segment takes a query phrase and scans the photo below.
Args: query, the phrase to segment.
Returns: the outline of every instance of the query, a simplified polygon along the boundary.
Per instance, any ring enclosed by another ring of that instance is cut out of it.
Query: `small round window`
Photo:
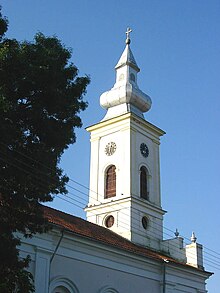
[[[143,217],[142,218],[142,225],[145,230],[148,228],[149,224],[149,219],[145,216]]]
[[[108,228],[112,227],[114,224],[114,217],[111,215],[107,217],[105,221],[105,226]]]

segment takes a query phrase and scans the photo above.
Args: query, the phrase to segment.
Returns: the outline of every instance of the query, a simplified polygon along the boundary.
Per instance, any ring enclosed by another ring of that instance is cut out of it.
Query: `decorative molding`
[[[119,293],[117,290],[111,287],[108,286],[104,286],[106,287],[101,288],[99,292],[100,293]]]
[[[58,277],[53,278],[51,282],[50,283],[50,288],[49,292],[52,293],[54,292],[52,291],[58,287],[63,287],[69,291],[71,293],[79,293],[79,291],[75,284],[70,280],[62,276],[58,276]]]

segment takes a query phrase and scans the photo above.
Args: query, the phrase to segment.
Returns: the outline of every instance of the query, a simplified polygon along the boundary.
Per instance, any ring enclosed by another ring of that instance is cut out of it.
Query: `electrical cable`
[[[90,189],[85,186],[72,179],[70,180],[76,183],[82,187],[86,188],[88,190]],[[84,194],[85,194],[85,193],[71,186],[68,186],[71,188],[78,191],[79,193]],[[27,157],[30,159],[34,161],[36,161],[31,158],[31,157]],[[217,253],[213,250],[210,250],[215,253]],[[173,232],[172,230],[168,229],[169,231]],[[43,174],[45,175],[49,176],[47,174]],[[79,208],[82,208],[80,205]],[[170,236],[170,235],[166,233],[166,234]],[[59,197],[62,199],[64,198]],[[87,193],[86,195],[88,196]],[[81,199],[80,196],[79,198]],[[212,256],[211,253],[210,255]],[[21,155],[23,155],[22,153]],[[16,167],[18,167],[17,165]],[[29,165],[28,167],[30,167]],[[75,194],[74,196],[76,196]]]
[[[58,195],[57,196],[57,197],[66,202],[73,204],[75,206],[80,207],[78,208],[83,209],[83,207],[76,204],[76,200],[70,197],[69,197],[66,195],[64,195],[70,199],[72,200],[70,201]],[[171,247],[172,245],[175,250],[177,248],[171,244],[170,245]],[[24,171],[25,170],[19,167],[20,170]],[[13,166],[17,167],[16,165],[12,163]],[[165,233],[165,234],[170,236],[170,234]],[[27,171],[25,172],[29,173],[31,172]],[[219,265],[217,264],[215,263],[215,265]],[[214,268],[218,269],[217,267]],[[209,264],[208,264],[209,266],[211,265]],[[214,267],[213,264],[212,267]],[[80,203],[82,204],[81,201]],[[150,232],[149,234],[151,235]],[[137,220],[136,218],[135,220]],[[152,236],[154,236],[153,234]],[[178,251],[177,249],[176,251]]]
[[[80,191],[82,194],[84,193]],[[170,235],[166,233],[166,234],[170,236]],[[80,208],[82,208],[81,206]],[[77,182],[76,181],[76,183],[77,183]],[[81,185],[81,184],[80,183],[80,185]],[[161,232],[161,231],[160,230],[160,232]]]

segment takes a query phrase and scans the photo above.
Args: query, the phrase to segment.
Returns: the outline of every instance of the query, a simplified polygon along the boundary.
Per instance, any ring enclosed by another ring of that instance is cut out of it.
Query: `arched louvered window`
[[[144,199],[149,199],[148,184],[148,172],[146,168],[147,167],[142,166],[140,169],[140,197]]]
[[[105,198],[108,198],[116,196],[116,167],[113,165],[109,166],[106,171],[105,182]]]

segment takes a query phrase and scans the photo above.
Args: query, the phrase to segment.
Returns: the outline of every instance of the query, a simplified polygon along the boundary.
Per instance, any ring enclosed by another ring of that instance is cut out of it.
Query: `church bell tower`
[[[126,33],[126,46],[115,68],[116,72],[116,81],[112,89],[102,94],[100,98],[100,105],[108,111],[102,121],[87,128],[91,135],[90,189],[89,200],[88,206],[84,209],[87,213],[87,220],[110,229],[133,242],[153,248],[158,250],[163,237],[163,218],[164,212],[161,206],[160,181],[160,164],[159,155],[160,137],[166,133],[154,125],[145,120],[143,113],[149,111],[151,107],[151,98],[138,88],[137,77],[140,70],[131,51],[130,44],[130,28]]]

